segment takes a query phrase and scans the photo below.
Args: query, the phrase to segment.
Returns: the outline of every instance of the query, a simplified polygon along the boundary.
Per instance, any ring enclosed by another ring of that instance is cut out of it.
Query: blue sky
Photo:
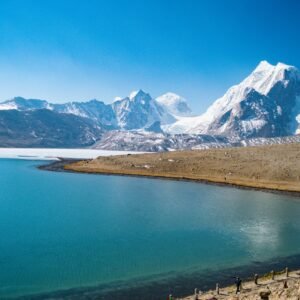
[[[227,88],[243,79],[262,59],[274,63],[280,61],[300,67],[300,1],[274,0],[229,0],[225,1],[201,0],[116,0],[112,1],[76,0],[12,0],[0,2],[0,101],[19,95],[26,97],[49,99],[54,102],[61,102],[96,98],[110,103],[116,96],[125,97],[132,90],[141,88],[155,97],[167,91],[173,91],[187,98],[195,112],[203,112],[210,103],[225,92]]]

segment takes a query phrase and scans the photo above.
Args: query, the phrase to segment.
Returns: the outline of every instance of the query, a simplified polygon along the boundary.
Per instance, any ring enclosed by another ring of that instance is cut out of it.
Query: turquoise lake
[[[37,166],[46,162],[0,159],[0,299],[4,298],[51,291],[113,283],[119,280],[128,281],[138,278],[158,278],[209,270],[213,271],[246,265],[256,261],[264,262],[275,258],[300,254],[300,203],[299,198],[284,195],[195,183],[119,176],[106,176],[53,172],[38,170]]]

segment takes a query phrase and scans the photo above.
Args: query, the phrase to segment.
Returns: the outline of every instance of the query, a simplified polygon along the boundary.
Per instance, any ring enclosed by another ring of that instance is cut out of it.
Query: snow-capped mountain
[[[259,143],[263,142],[265,138],[291,136],[300,133],[300,73],[295,67],[279,63],[274,66],[263,60],[249,76],[240,83],[232,87],[220,98],[215,101],[204,114],[197,116],[192,116],[191,109],[184,98],[173,93],[166,93],[154,99],[150,95],[141,90],[133,91],[128,97],[122,98],[118,97],[110,105],[94,99],[87,102],[71,102],[63,104],[53,104],[44,100],[32,99],[26,99],[19,97],[0,103],[0,112],[2,119],[0,126],[0,130],[6,138],[10,139],[9,127],[14,133],[16,144],[19,135],[21,145],[26,137],[17,134],[17,130],[24,131],[28,125],[28,137],[32,135],[35,139],[33,145],[37,142],[33,128],[35,124],[42,123],[44,132],[57,132],[54,144],[68,145],[68,133],[73,126],[79,130],[84,127],[87,133],[81,137],[79,144],[85,145],[97,140],[99,147],[111,147],[125,150],[148,149],[157,151],[193,147],[198,149],[210,147],[216,147],[240,144],[244,140],[262,138]],[[38,138],[46,139],[43,133],[39,131]],[[22,121],[22,128],[14,126]],[[50,122],[51,117],[56,120],[54,124]],[[63,136],[67,140],[59,140],[59,136]],[[63,134],[57,134],[61,129]],[[63,127],[58,128],[57,124]]]
[[[173,123],[177,120],[169,110],[166,105],[162,105],[148,94],[141,90],[131,92],[129,97],[122,99],[119,98],[110,104],[106,104],[103,102],[95,99],[87,102],[70,102],[62,104],[56,104],[50,103],[44,100],[34,99],[26,99],[21,97],[17,97],[7,101],[0,103],[0,110],[8,110],[29,111],[43,109],[47,109],[59,113],[70,114],[90,119],[99,125],[109,129],[120,129],[129,130],[147,128],[158,122],[162,124],[166,124]],[[177,101],[178,113],[181,106],[184,107],[184,100],[175,94],[171,94],[174,99],[174,110],[175,108],[175,100]],[[187,104],[185,110],[189,110]]]
[[[120,100],[117,100],[112,103],[112,108],[115,113],[117,121],[119,128],[128,130],[145,128],[150,126],[157,122],[165,123],[166,122],[174,122],[175,120],[172,116],[159,105],[150,95],[141,90],[130,93],[130,96]]]
[[[232,87],[225,93],[225,95],[214,102],[203,115],[196,117],[188,118],[184,118],[166,127],[165,130],[169,132],[176,133],[181,132],[230,136],[237,139],[255,137],[269,137],[293,135],[300,132],[300,73],[295,67],[279,63],[276,65],[272,65],[263,60],[250,75],[239,84]]]
[[[87,102],[71,102],[63,104],[54,104],[50,103],[45,100],[33,99],[27,99],[20,97],[16,97],[0,104],[0,110],[7,110],[30,111],[42,109],[46,109],[51,110],[58,113],[70,114],[90,119],[98,124],[110,129],[114,129],[118,127],[114,113],[111,106],[104,103],[104,102],[96,100],[91,100]]]
[[[167,112],[175,117],[186,117],[191,116],[192,112],[185,98],[182,97],[174,93],[169,92],[167,93],[162,95],[156,98],[156,100],[165,110]]]
[[[118,128],[116,117],[111,105],[108,105],[101,101],[95,99],[87,102],[72,102],[64,104],[50,104],[50,109],[56,112],[60,113],[71,114],[82,117],[87,118],[104,127],[108,129],[114,129]]]
[[[27,99],[20,97],[16,97],[14,98],[0,103],[0,110],[13,110],[13,109],[21,111],[31,110],[44,109],[51,109],[50,105],[47,101],[43,100],[35,99]]]

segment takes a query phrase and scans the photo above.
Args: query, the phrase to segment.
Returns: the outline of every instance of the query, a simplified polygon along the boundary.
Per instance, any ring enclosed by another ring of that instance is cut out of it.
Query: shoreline
[[[250,300],[265,299],[269,299],[269,297],[274,300],[285,299],[299,299],[300,291],[300,270],[292,271],[293,272],[283,270],[280,272],[275,272],[271,271],[270,273],[266,274],[261,278],[258,278],[256,283],[254,282],[254,278],[245,282],[242,282],[240,291],[237,295],[235,285],[220,287],[218,283],[215,290],[210,290],[204,293],[195,289],[195,294],[184,298],[176,298],[179,300],[195,300],[195,298],[198,300],[208,300],[215,299],[224,300],[229,299],[233,300],[244,299]],[[261,298],[261,295],[269,295],[265,298]]]
[[[214,290],[217,282],[220,286],[220,290],[231,289],[234,282],[234,278],[238,276],[246,283],[253,280],[253,274],[258,274],[260,277],[259,281],[268,278],[270,271],[274,270],[277,274],[281,274],[288,265],[291,273],[300,271],[300,254],[291,256],[274,258],[263,262],[254,262],[244,265],[220,269],[209,269],[198,271],[193,270],[181,272],[169,272],[166,274],[151,275],[146,277],[115,281],[107,284],[101,284],[94,286],[77,287],[65,289],[13,297],[12,299],[19,300],[42,300],[81,299],[85,300],[96,299],[115,300],[113,299],[124,300],[157,300],[166,299],[169,294],[173,295],[175,299],[195,299],[188,296],[193,294],[195,288],[202,291],[203,295],[200,299],[208,299],[203,297],[209,295],[209,299],[217,295]],[[216,298],[219,299],[227,299],[225,298]],[[247,295],[244,292],[243,296]]]
[[[58,160],[54,160],[49,162],[45,164],[38,165],[37,168],[40,170],[50,171],[57,172],[70,172],[72,171],[68,171],[64,168],[65,166],[65,165],[81,161],[81,159],[71,158],[58,158]]]
[[[109,174],[146,177],[177,180],[186,180],[219,185],[268,191],[282,192],[300,196],[300,143],[289,144],[254,147],[241,147],[216,149],[176,151],[134,155],[125,155],[110,157],[100,157],[90,160],[84,160],[77,162],[67,164],[63,167],[68,170],[85,173],[92,173]]]
[[[174,177],[170,176],[143,174],[133,174],[122,172],[116,172],[83,170],[78,170],[69,166],[75,163],[79,163],[83,161],[79,159],[67,159],[61,158],[57,161],[53,161],[49,163],[38,166],[39,170],[43,170],[57,172],[62,172],[80,174],[100,175],[111,176],[125,176],[139,178],[145,178],[163,180],[168,180],[188,182],[192,182],[211,185],[240,189],[245,190],[252,190],[262,192],[266,192],[275,194],[292,196],[296,198],[300,198],[300,192],[296,191],[276,189],[272,189],[267,187],[259,186],[250,186],[229,182],[222,182],[205,179],[200,179],[190,178],[182,176]],[[86,161],[92,161],[90,160],[83,160]]]

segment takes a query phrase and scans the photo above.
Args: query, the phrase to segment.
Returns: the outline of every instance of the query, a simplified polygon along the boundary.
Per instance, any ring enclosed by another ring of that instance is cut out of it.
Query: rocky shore
[[[50,163],[41,165],[37,167],[41,170],[53,171],[58,172],[66,172],[65,166],[73,163],[81,161],[78,159],[68,159],[60,158],[59,160],[51,161]]]
[[[290,273],[286,277],[286,272],[282,272],[279,274],[275,274],[273,275],[270,273],[265,276],[257,281],[257,284],[253,281],[246,282],[242,284],[241,291],[236,294],[236,287],[232,286],[221,288],[217,288],[204,293],[199,292],[196,290],[194,295],[188,297],[182,298],[176,298],[174,299],[193,300],[197,299],[200,300],[249,300],[268,299],[273,300],[287,299],[296,300],[300,299],[300,271],[295,271]]]

